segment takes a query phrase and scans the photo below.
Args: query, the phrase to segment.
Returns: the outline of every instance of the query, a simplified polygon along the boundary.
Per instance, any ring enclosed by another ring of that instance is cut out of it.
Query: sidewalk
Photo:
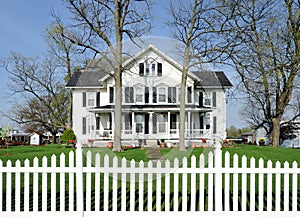
[[[155,147],[149,147],[147,148],[148,152],[148,156],[149,160],[165,160],[164,156],[161,154],[160,149],[161,148]]]

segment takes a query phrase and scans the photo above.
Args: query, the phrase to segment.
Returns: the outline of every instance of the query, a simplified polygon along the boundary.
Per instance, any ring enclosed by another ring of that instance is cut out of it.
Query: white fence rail
[[[236,155],[232,156],[228,153],[223,154],[221,150],[217,148],[214,152],[180,160],[169,161],[129,162],[124,159],[112,158],[106,156],[94,155],[90,152],[84,155],[81,147],[78,147],[75,154],[71,151],[68,156],[60,155],[58,159],[53,155],[50,160],[44,157],[40,163],[36,157],[32,163],[27,160],[23,162],[18,161],[13,164],[9,161],[5,164],[0,160],[0,204],[0,217],[25,216],[40,214],[47,216],[98,216],[102,214],[129,216],[138,216],[165,215],[170,213],[174,216],[184,215],[195,216],[231,216],[241,213],[246,216],[264,216],[268,215],[277,216],[291,216],[300,215],[300,204],[299,177],[300,169],[296,163],[290,164],[286,162],[282,165],[278,162],[274,163],[270,161],[242,158]]]

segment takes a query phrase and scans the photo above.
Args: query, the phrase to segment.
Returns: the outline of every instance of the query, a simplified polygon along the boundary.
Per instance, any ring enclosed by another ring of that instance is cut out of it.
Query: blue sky
[[[54,9],[60,15],[65,15],[64,11],[66,11],[61,0],[0,0],[0,58],[4,58],[9,57],[11,51],[17,52],[27,56],[36,56],[44,52],[46,48],[46,44],[43,36],[46,27],[50,25],[52,19],[50,15],[51,10]],[[163,23],[166,15],[162,1],[158,0],[155,4],[155,11],[156,21],[152,35],[163,36],[170,36],[166,27]],[[0,68],[0,111],[7,111],[10,106],[7,100],[7,90],[8,74],[4,69]],[[239,119],[237,119],[236,103],[232,104],[232,103],[228,105],[229,113],[227,112],[228,125],[235,125],[238,127],[243,126]],[[8,122],[8,120],[0,116],[0,127]]]

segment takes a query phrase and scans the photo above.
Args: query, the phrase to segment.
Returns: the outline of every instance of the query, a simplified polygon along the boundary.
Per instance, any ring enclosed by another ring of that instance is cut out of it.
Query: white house
[[[122,77],[123,90],[122,121],[122,142],[125,143],[137,144],[139,140],[145,144],[162,139],[164,139],[169,143],[178,144],[179,136],[179,98],[181,79],[182,66],[159,48],[153,45],[149,45],[125,61],[124,66],[126,69]],[[104,145],[108,141],[112,141],[114,136],[114,79],[109,75],[110,71],[106,71],[96,67],[88,67],[74,73],[67,85],[72,91],[73,95],[73,129],[78,139],[86,144],[88,140],[93,140],[95,145]],[[186,139],[188,146],[192,142],[200,144],[204,137],[209,141],[213,138],[222,139],[226,137],[226,89],[233,86],[222,71],[202,71],[190,71],[187,80],[186,103]]]

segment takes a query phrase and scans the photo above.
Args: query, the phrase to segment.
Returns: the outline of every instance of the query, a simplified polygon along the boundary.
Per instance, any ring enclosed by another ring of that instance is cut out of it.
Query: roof
[[[70,79],[66,86],[67,88],[82,87],[97,87],[101,86],[101,82],[99,80],[108,74],[103,70],[90,70],[86,69],[84,70],[80,70],[75,72]]]
[[[229,88],[233,86],[224,73],[225,72],[219,71],[195,71],[190,73],[194,74],[198,79],[198,80],[196,83],[197,86],[202,87],[222,87]]]

